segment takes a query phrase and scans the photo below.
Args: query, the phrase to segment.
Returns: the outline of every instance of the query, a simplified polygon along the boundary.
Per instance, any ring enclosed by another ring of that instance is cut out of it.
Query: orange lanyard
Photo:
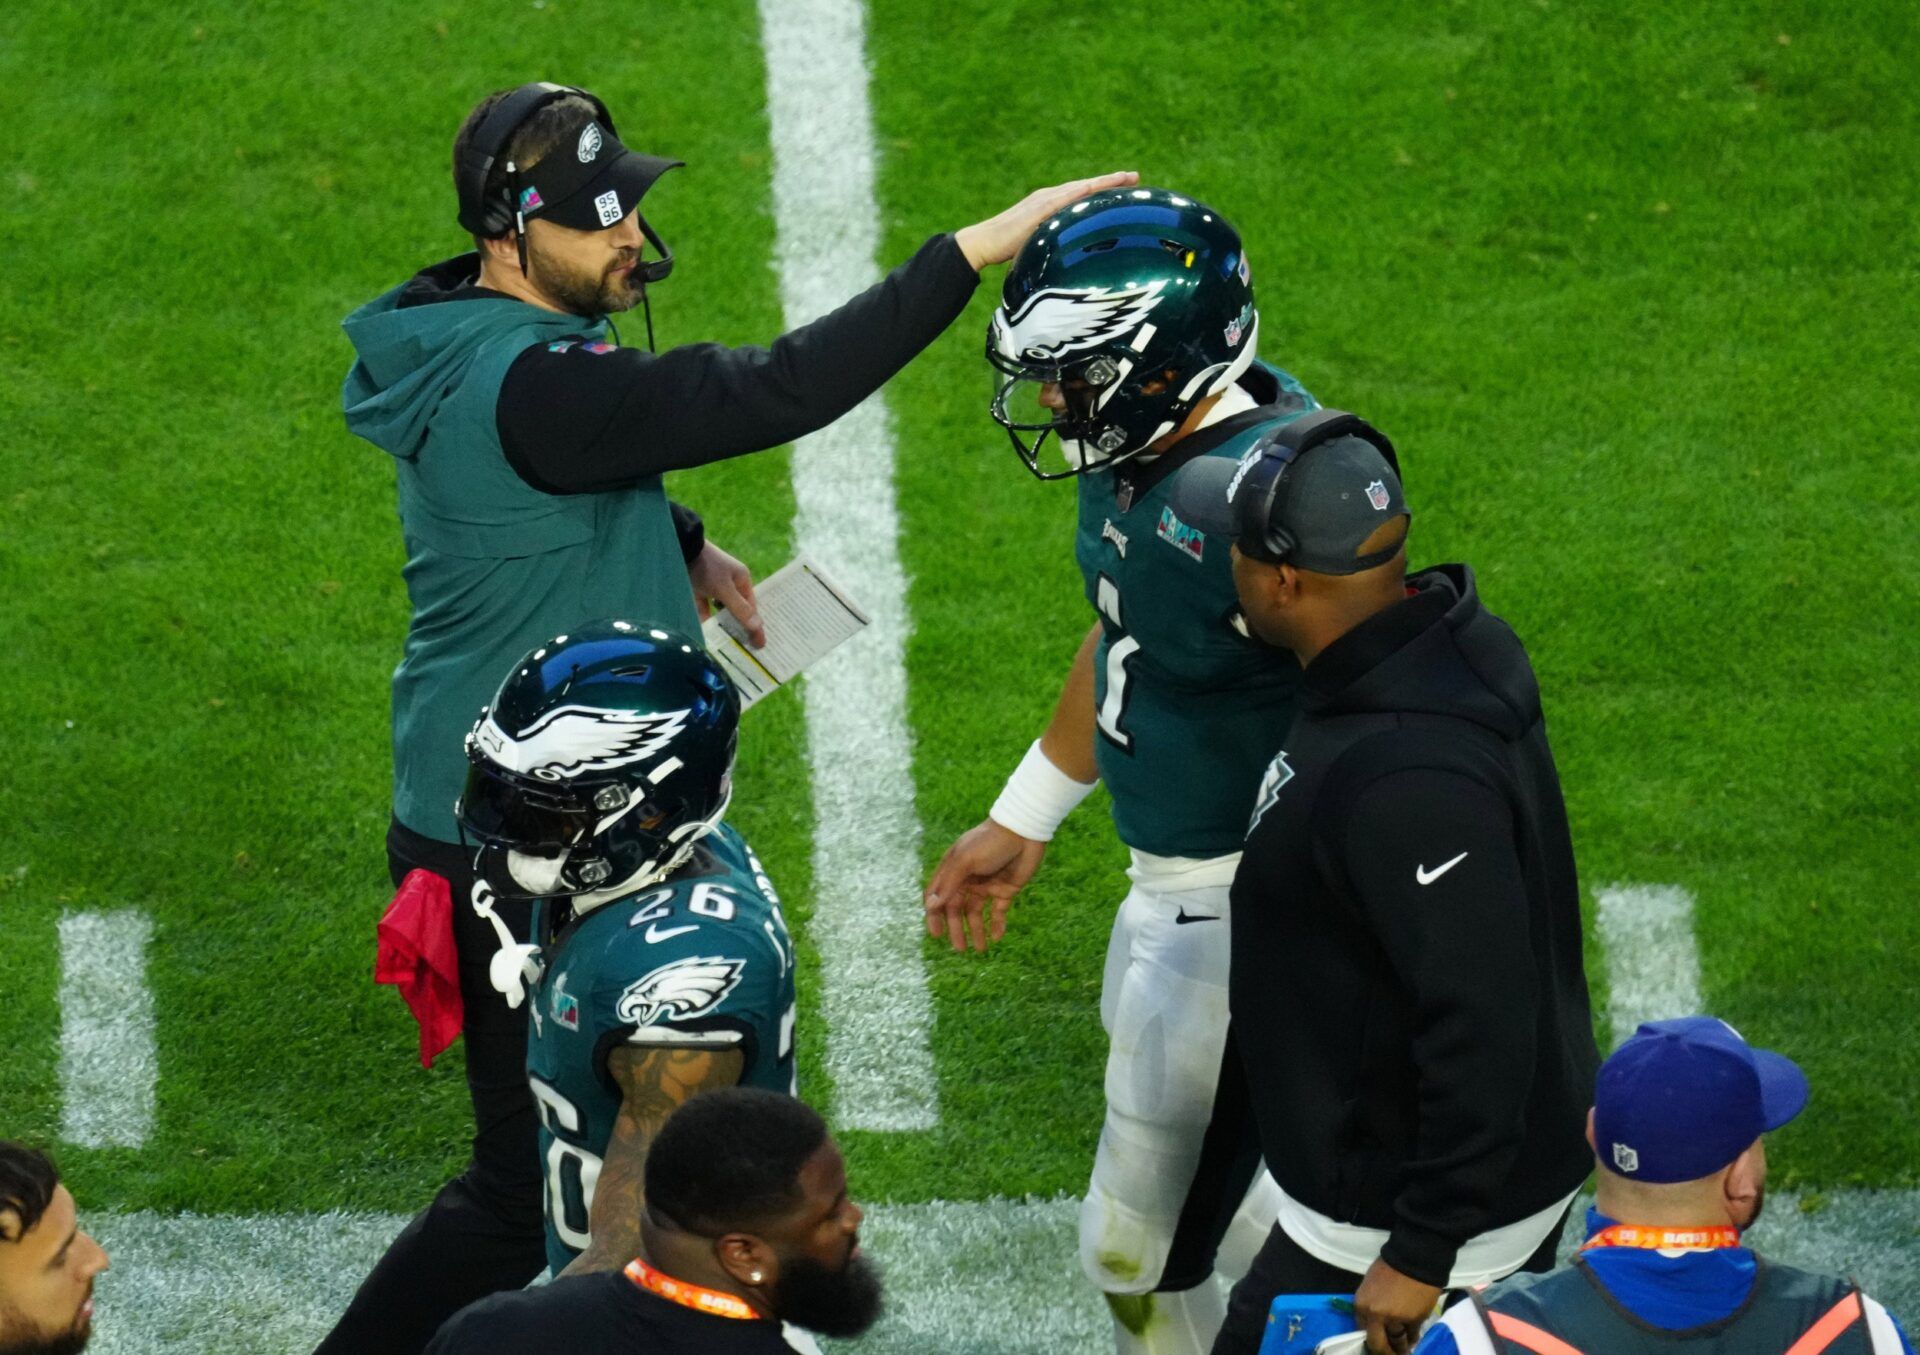
[[[743,1320],[759,1320],[759,1314],[746,1302],[736,1296],[672,1278],[648,1265],[644,1260],[636,1258],[625,1268],[624,1273],[630,1281],[648,1291],[677,1304],[720,1317]]]
[[[1683,1229],[1617,1224],[1602,1229],[1583,1244],[1582,1250],[1603,1247],[1622,1247],[1639,1249],[1704,1250],[1732,1248],[1742,1245],[1739,1230],[1730,1226]]]

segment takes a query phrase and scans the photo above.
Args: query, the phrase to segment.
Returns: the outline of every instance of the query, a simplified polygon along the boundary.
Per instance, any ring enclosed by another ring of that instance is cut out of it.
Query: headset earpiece
[[[515,226],[519,208],[511,189],[488,198],[485,189],[488,176],[514,134],[543,107],[564,98],[577,95],[592,104],[595,117],[615,136],[618,130],[604,102],[585,89],[546,82],[535,82],[521,86],[505,97],[484,117],[459,157],[456,169],[456,189],[459,205],[458,223],[471,234],[487,239],[502,237]]]

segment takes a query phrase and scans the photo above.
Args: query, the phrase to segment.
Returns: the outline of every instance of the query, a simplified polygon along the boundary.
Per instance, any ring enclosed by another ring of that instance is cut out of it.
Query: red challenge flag
[[[396,986],[420,1028],[420,1062],[428,1069],[462,1032],[464,1015],[453,930],[451,890],[445,877],[417,868],[406,876],[378,925],[378,943],[374,981]]]

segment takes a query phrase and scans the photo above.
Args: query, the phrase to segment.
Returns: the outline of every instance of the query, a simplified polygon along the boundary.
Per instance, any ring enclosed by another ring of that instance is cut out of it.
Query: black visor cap
[[[614,226],[636,210],[643,196],[663,173],[682,165],[681,161],[630,151],[598,121],[588,123],[571,143],[556,149],[531,168],[517,174],[516,204],[525,219],[545,219],[576,230],[597,231]]]

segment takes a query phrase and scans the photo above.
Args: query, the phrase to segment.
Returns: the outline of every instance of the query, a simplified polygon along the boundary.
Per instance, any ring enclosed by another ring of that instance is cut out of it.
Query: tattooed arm
[[[737,1048],[702,1046],[621,1046],[610,1053],[607,1068],[624,1097],[603,1161],[590,1208],[590,1245],[564,1269],[567,1276],[620,1268],[638,1254],[644,1163],[652,1140],[671,1113],[696,1092],[736,1085],[744,1069],[744,1054]]]

